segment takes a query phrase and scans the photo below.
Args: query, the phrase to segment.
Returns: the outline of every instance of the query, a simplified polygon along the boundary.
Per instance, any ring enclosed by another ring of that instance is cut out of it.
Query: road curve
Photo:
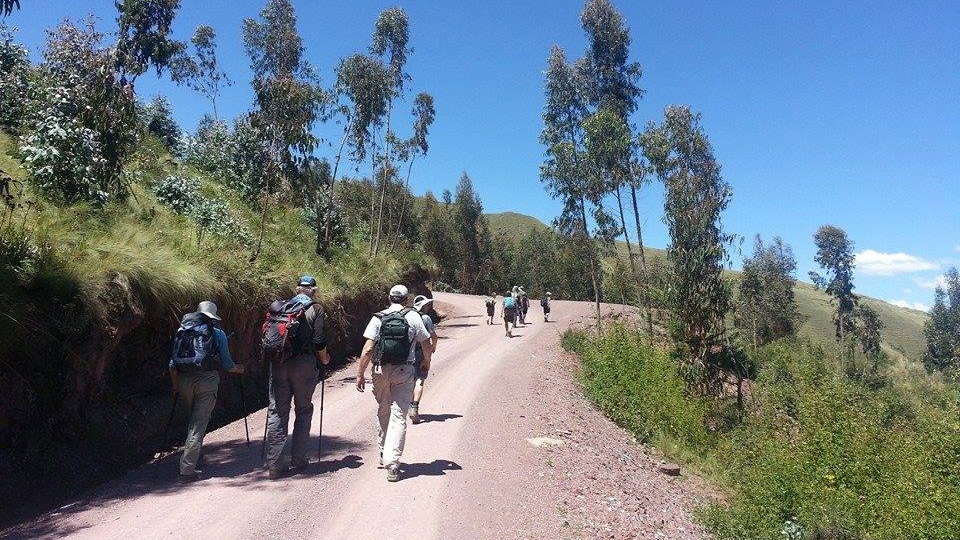
[[[265,410],[255,412],[248,417],[255,442],[246,446],[242,419],[206,435],[202,480],[183,487],[176,482],[176,455],[143,467],[91,491],[59,509],[3,532],[6,538],[157,539],[161,538],[232,539],[276,537],[348,539],[536,538],[555,525],[555,508],[541,508],[551,488],[541,476],[526,472],[543,462],[523,436],[544,419],[527,417],[521,413],[541,392],[529,363],[538,362],[545,344],[555,345],[562,329],[591,315],[592,303],[554,302],[555,322],[544,324],[538,303],[531,306],[531,324],[517,330],[513,339],[505,338],[502,325],[487,326],[481,297],[437,293],[437,305],[449,315],[438,328],[441,337],[421,407],[425,422],[409,427],[401,482],[387,484],[384,471],[377,468],[375,436],[375,402],[370,391],[358,393],[352,385],[353,366],[331,376],[327,383],[324,416],[324,456],[304,473],[270,482],[260,467],[260,442]],[[318,391],[315,395],[314,437],[320,412]]]

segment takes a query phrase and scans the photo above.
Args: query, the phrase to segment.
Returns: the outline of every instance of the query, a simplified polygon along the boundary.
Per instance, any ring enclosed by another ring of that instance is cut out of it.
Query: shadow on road
[[[479,326],[479,323],[468,323],[448,324],[444,323],[439,326],[442,328],[451,328],[468,327],[472,327]]]
[[[458,464],[449,460],[435,460],[430,463],[413,463],[402,466],[403,475],[403,479],[412,479],[421,476],[443,476],[449,471],[455,471],[462,470],[462,467]]]
[[[462,418],[464,415],[448,413],[442,414],[419,414],[420,423],[440,422],[444,422],[448,420]]]
[[[344,469],[356,469],[364,465],[363,461],[360,456],[351,454],[340,459],[332,460],[328,460],[312,463],[305,472],[307,474],[322,474],[334,472]]]

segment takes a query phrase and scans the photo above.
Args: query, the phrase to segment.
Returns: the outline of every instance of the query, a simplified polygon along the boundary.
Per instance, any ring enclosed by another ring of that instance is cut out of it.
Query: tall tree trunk
[[[591,273],[592,283],[595,299],[598,334],[602,332],[601,314],[598,281],[596,252],[592,237],[589,232],[585,209],[585,201],[583,195],[580,198],[580,207],[582,223],[582,232],[589,248],[589,257],[591,268]]]
[[[251,256],[250,261],[252,262],[256,260],[261,252],[263,239],[265,231],[265,222],[269,200],[270,189],[269,188],[269,173],[264,188],[260,222],[260,228],[258,238],[257,246],[254,252]],[[271,147],[270,151],[271,159],[271,168],[274,169],[271,173],[276,173],[279,149],[279,142],[275,135],[271,141]]]
[[[382,232],[383,220],[383,208],[391,171],[390,148],[391,128],[392,106],[392,98],[388,103],[386,134],[384,144],[384,177],[381,192],[377,223],[376,237],[373,246],[373,255],[376,256],[378,252]]]
[[[345,123],[345,127],[340,146],[336,156],[329,189],[330,204],[332,209],[333,203],[333,197],[335,184],[337,177],[339,165],[348,135],[350,116],[348,115]],[[320,251],[320,233],[318,227],[318,255],[326,251],[329,247],[331,240],[331,221],[330,210],[325,215],[324,223],[323,244],[323,251]]]
[[[618,184],[615,195],[618,204],[618,208],[623,232],[627,246],[629,260],[634,279],[638,287],[638,292],[641,285],[632,248],[632,245],[629,236],[628,230],[626,225],[622,202],[621,189]]]
[[[653,331],[652,324],[652,317],[648,286],[648,276],[646,266],[644,247],[642,236],[636,191],[636,187],[632,182],[630,188],[638,241],[638,246],[640,262],[640,274],[641,280],[639,294],[645,310],[647,331],[652,336]]]
[[[390,248],[392,252],[395,249],[400,233],[407,204],[406,205],[407,199],[405,191],[402,195],[401,209],[396,227],[396,230]],[[413,163],[415,159],[416,153],[413,154],[408,165],[408,170],[404,184],[405,190],[409,190],[409,181]]]
[[[371,200],[369,222],[369,255],[373,256],[375,213],[375,208],[377,188],[376,171],[376,161],[375,152],[371,152]]]

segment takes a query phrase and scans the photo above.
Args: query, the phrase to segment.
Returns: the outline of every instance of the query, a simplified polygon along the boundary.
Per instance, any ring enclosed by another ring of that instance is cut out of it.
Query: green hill
[[[861,300],[877,311],[884,326],[883,333],[884,347],[887,352],[892,354],[897,353],[911,359],[919,359],[924,347],[923,326],[928,314],[916,310],[895,306],[879,299],[863,296]],[[826,294],[817,290],[810,283],[798,282],[795,291],[799,309],[805,319],[801,327],[801,335],[815,339],[832,339],[833,333],[832,313],[833,308]],[[514,237],[523,236],[532,228],[548,228],[545,224],[534,217],[511,212],[486,215],[493,233],[500,232]],[[648,260],[665,257],[665,250],[646,247],[645,253]],[[626,243],[617,242],[617,251],[622,257],[627,255]],[[729,271],[731,278],[738,281],[740,273],[736,271]]]

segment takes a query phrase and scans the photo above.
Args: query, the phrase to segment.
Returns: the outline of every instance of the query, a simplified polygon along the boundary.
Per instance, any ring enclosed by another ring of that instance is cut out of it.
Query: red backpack
[[[303,351],[306,340],[304,336],[309,330],[305,317],[305,312],[315,303],[301,294],[286,302],[275,301],[265,315],[265,320],[261,329],[262,338],[261,342],[263,359],[282,362]]]

